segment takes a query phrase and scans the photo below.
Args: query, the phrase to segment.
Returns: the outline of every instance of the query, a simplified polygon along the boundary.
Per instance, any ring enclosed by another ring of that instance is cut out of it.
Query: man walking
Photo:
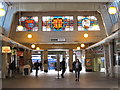
[[[61,67],[62,71],[61,77],[64,78],[64,74],[66,70],[66,66],[65,68],[66,64],[65,66],[66,62],[65,64],[65,59],[64,57],[61,63]]]
[[[39,64],[38,59],[37,62],[34,64],[36,72],[36,78],[38,76]]]

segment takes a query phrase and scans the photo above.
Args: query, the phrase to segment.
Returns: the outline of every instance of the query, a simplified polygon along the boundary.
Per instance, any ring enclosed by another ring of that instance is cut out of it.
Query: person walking
[[[37,62],[34,64],[36,72],[36,78],[38,76],[39,64],[38,59]]]
[[[61,77],[64,78],[64,74],[66,70],[66,64],[65,66],[66,62],[65,64],[65,59],[64,57],[61,63],[61,68],[62,72]]]
[[[15,77],[16,69],[15,59],[9,66],[9,67],[11,74],[10,76],[13,77]]]
[[[79,81],[80,73],[81,69],[82,71],[82,66],[80,61],[78,60],[80,59],[75,59],[77,60],[73,62],[73,68],[75,71],[75,77],[76,77],[75,81]]]

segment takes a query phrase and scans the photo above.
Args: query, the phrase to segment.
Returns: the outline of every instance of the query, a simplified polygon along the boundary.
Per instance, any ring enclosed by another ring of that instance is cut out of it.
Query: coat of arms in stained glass
[[[100,28],[96,17],[94,16],[79,16],[77,17],[78,21],[78,31],[93,31],[100,30]]]
[[[21,17],[19,20],[19,26],[21,24],[22,25],[24,29],[21,31],[38,31],[38,17],[36,15],[35,17],[31,16],[24,16],[26,17]],[[20,30],[15,30],[18,31]]]
[[[74,27],[74,25],[73,16],[43,16],[42,19],[42,30],[45,31],[73,31]]]

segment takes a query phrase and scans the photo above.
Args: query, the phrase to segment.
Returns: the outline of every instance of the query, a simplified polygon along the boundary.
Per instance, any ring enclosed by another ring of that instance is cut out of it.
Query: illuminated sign
[[[10,46],[3,46],[2,49],[2,53],[11,53],[11,51]]]

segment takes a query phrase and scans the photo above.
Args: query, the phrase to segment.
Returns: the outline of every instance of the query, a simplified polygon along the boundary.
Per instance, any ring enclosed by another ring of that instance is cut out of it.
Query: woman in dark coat
[[[76,77],[75,81],[79,81],[80,73],[81,69],[82,71],[82,66],[80,61],[78,60],[80,59],[76,59],[75,63],[74,61],[73,64],[73,68],[75,71],[75,77]]]

